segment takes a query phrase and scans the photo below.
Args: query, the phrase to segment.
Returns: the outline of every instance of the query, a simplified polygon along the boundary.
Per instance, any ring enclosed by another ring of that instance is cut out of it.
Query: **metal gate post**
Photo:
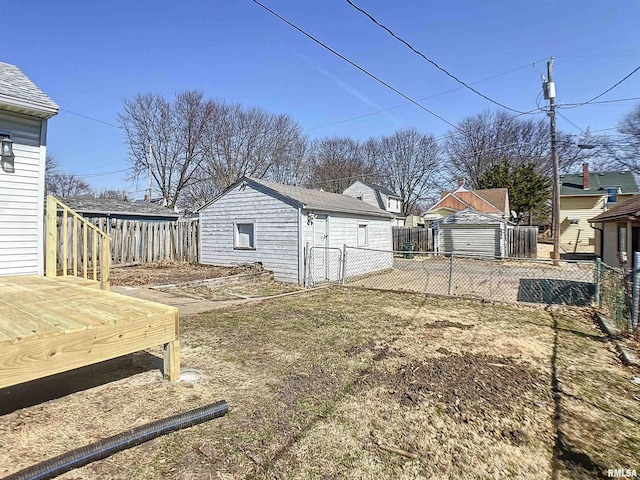
[[[596,257],[595,262],[594,278],[595,290],[595,302],[598,307],[600,306],[600,287],[601,265],[601,261],[599,257]]]
[[[453,272],[454,258],[454,254],[452,253],[450,254],[449,275],[448,295],[451,295],[453,283]]]
[[[346,278],[347,258],[347,245],[345,244],[343,245],[342,264],[342,279],[341,284],[344,286],[346,283]]]
[[[631,320],[631,329],[634,333],[638,325],[638,317],[640,286],[639,272],[640,268],[640,252],[634,252],[633,265],[633,273],[632,305]]]
[[[308,273],[310,269],[310,252],[309,243],[308,241],[305,245],[304,250],[304,262],[303,283],[305,288],[308,288]]]

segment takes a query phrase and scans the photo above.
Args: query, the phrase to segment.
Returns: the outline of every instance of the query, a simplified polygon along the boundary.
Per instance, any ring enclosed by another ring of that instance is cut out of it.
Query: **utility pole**
[[[150,141],[149,144],[149,148],[148,169],[148,202],[151,203],[152,197],[152,158],[153,160],[152,151],[152,146]]]
[[[559,167],[556,147],[557,137],[556,132],[555,101],[556,95],[555,84],[553,80],[553,56],[547,63],[548,80],[543,81],[543,86],[544,98],[549,100],[549,108],[551,147],[551,153],[553,165],[552,225],[554,257],[554,263],[557,265],[560,255],[560,188]]]

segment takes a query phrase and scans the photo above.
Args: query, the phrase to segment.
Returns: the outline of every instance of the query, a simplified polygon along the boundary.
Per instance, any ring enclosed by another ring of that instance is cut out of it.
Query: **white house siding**
[[[344,190],[343,194],[350,196],[354,198],[362,197],[361,200],[370,205],[380,208],[377,197],[374,190],[370,187],[359,182],[356,182]]]
[[[386,251],[348,250],[349,258],[347,262],[347,277],[356,276],[393,267],[391,224],[391,218],[370,217],[351,215],[333,212],[329,213],[313,212],[319,216],[328,215],[328,226],[329,234],[327,247],[343,250],[344,245]],[[307,222],[307,213],[303,212],[304,219],[303,226],[303,243],[314,246],[314,225]],[[358,245],[358,225],[367,225],[368,243],[364,245]],[[328,257],[330,262],[335,262],[338,257],[331,252]],[[335,270],[331,264],[329,270],[331,273]]]
[[[239,186],[234,189],[200,212],[201,236],[200,241],[201,263],[215,265],[232,266],[244,263],[261,262],[265,269],[273,271],[275,279],[279,281],[297,283],[303,279],[298,277],[299,265],[298,209],[283,201],[266,194],[250,186],[246,186],[244,190]],[[234,249],[234,221],[239,223],[255,221],[255,250],[242,250]]]
[[[15,172],[10,174],[0,168],[0,276],[26,274],[42,274],[44,265],[43,252],[44,167],[45,147],[41,141],[41,127],[47,121],[23,115],[0,111],[0,133],[10,133],[13,143]]]

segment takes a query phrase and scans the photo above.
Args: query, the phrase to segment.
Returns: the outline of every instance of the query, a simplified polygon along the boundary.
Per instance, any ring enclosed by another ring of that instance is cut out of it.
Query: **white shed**
[[[471,208],[467,208],[433,222],[435,243],[440,252],[453,253],[463,255],[477,255],[499,257],[505,257],[507,253],[507,230],[511,227],[509,222],[498,216],[479,212]]]
[[[229,266],[245,263],[261,262],[265,268],[274,272],[274,278],[279,281],[302,284],[305,277],[305,248],[326,267],[328,279],[337,280],[336,275],[340,268],[339,262],[343,245],[392,251],[391,224],[394,215],[349,196],[285,185],[244,177],[232,185],[199,211],[201,231],[200,238],[200,263]],[[365,267],[369,271],[380,270],[389,266],[378,263]]]
[[[58,113],[58,106],[14,65],[0,63],[0,140],[11,140],[12,151],[10,155],[5,143],[0,160],[0,275],[43,274],[44,266],[44,189],[46,147],[47,119]]]

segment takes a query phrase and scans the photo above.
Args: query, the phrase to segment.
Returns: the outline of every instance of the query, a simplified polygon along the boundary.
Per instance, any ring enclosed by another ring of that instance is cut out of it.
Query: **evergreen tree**
[[[544,211],[547,201],[550,197],[550,182],[548,178],[541,174],[533,163],[527,163],[515,165],[505,160],[487,168],[478,181],[479,188],[508,188],[510,208],[516,212],[516,220],[519,224],[524,214],[529,212],[529,218],[536,214],[540,214]]]

